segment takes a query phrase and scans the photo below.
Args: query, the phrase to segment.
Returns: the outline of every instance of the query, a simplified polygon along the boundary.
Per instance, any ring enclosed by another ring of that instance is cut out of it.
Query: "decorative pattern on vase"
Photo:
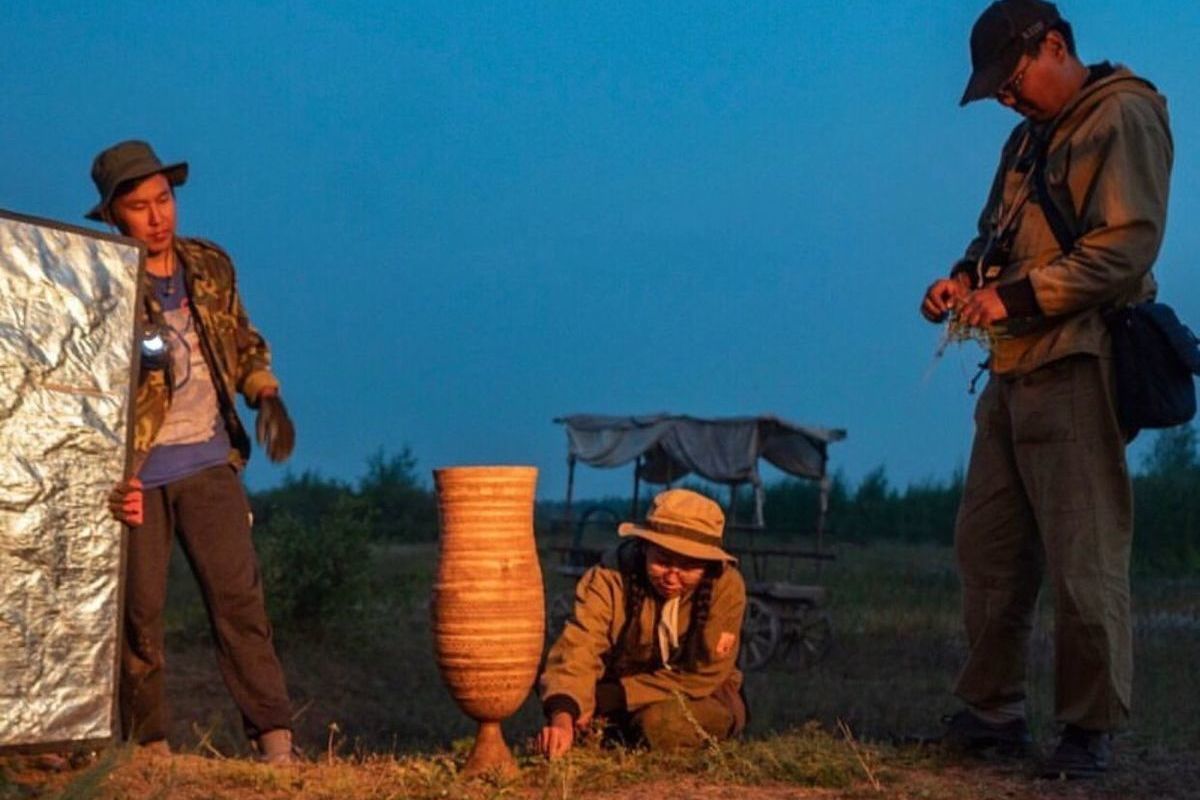
[[[535,467],[509,466],[446,467],[434,471],[441,532],[438,566],[432,595],[431,614],[436,656],[441,676],[462,711],[481,724],[465,772],[476,773],[497,770],[508,774],[517,768],[500,732],[499,723],[518,709],[532,689],[544,641],[544,591],[533,531],[533,511],[537,472]]]

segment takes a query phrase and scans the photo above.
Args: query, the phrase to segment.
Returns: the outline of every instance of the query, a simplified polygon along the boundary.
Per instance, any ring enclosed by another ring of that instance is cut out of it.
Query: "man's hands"
[[[543,755],[550,759],[556,759],[567,753],[573,745],[575,724],[570,714],[565,711],[556,711],[547,726],[543,727],[536,741],[536,749],[538,753]]]
[[[966,325],[977,328],[985,328],[1008,317],[1007,311],[995,287],[987,287],[970,293],[957,305],[957,317]]]
[[[115,485],[108,497],[108,504],[110,512],[115,519],[131,527],[140,526],[144,520],[144,495],[142,489],[142,483],[134,476]]]
[[[936,280],[927,290],[920,309],[923,316],[930,322],[939,323],[943,321],[951,310],[957,306],[970,292],[969,280],[964,274],[960,273],[954,277]]]
[[[954,277],[936,281],[928,288],[920,308],[922,315],[930,322],[941,323],[952,310],[956,311],[960,321],[971,327],[985,328],[1008,317],[1007,311],[994,286],[972,291],[966,274],[960,273]]]
[[[259,445],[263,447],[271,461],[278,463],[287,459],[294,449],[295,433],[293,424],[280,397],[275,389],[267,389],[258,398],[258,413],[256,425],[256,437]]]

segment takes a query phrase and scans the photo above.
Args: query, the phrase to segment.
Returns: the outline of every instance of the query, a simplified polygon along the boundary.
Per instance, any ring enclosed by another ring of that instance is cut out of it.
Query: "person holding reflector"
[[[243,717],[244,728],[265,761],[280,763],[292,760],[291,708],[264,605],[262,584],[250,533],[251,512],[239,475],[250,452],[250,442],[233,402],[239,392],[258,414],[257,439],[274,462],[288,458],[294,445],[294,428],[282,402],[265,340],[251,325],[236,288],[236,276],[229,255],[210,241],[176,236],[176,187],[184,183],[189,171],[186,162],[164,165],[145,141],[123,141],[98,154],[91,173],[101,199],[86,217],[108,223],[146,245],[147,256],[141,313],[142,354],[135,413],[133,476],[117,485],[108,499],[113,515],[131,527],[125,576],[124,638],[121,664],[120,709],[124,736],[156,751],[167,752],[168,716],[164,693],[163,613],[172,537],[177,534],[199,584],[212,625],[221,674]]]

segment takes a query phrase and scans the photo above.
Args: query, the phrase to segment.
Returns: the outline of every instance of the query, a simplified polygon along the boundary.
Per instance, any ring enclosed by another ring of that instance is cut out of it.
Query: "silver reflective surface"
[[[121,527],[108,516],[105,496],[121,477],[126,453],[136,287],[140,250],[80,232],[0,216],[0,746],[102,739],[112,736],[118,625]]]

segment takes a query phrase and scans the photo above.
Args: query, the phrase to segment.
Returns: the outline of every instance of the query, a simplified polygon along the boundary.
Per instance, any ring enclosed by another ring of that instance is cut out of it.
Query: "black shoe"
[[[1073,725],[1066,725],[1063,731],[1058,745],[1053,754],[1044,764],[1041,773],[1042,777],[1053,779],[1082,779],[1099,777],[1106,772],[1112,759],[1111,744],[1111,734],[1104,731],[1088,731]]]
[[[1020,757],[1028,754],[1032,746],[1032,739],[1026,721],[1022,718],[999,724],[985,721],[966,708],[953,715],[944,717],[945,730],[939,741],[944,746],[955,751],[978,755],[992,754],[1011,757]]]

